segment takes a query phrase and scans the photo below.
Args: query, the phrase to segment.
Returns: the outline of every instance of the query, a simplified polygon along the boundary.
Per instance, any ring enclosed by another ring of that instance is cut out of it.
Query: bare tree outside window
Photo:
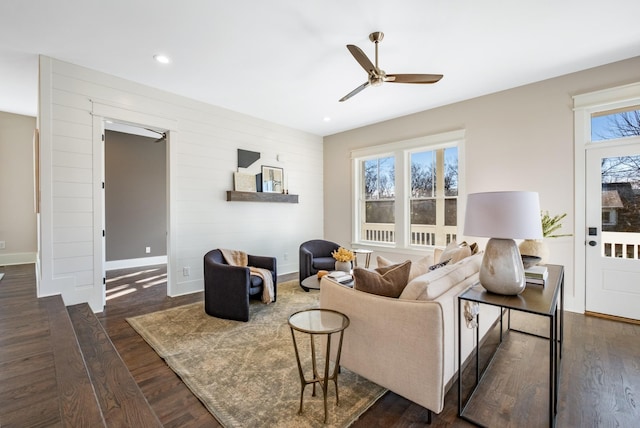
[[[637,105],[625,111],[618,111],[599,113],[591,117],[592,141],[599,141],[637,136],[640,136],[640,110]]]
[[[640,136],[640,110],[633,110],[612,115],[609,119],[609,129],[612,134],[620,138],[632,136]]]

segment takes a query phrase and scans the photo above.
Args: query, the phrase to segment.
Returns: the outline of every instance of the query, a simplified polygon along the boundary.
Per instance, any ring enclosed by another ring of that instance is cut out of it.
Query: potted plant
[[[546,264],[549,257],[549,248],[543,238],[556,238],[566,236],[571,236],[571,234],[556,234],[555,232],[562,227],[562,220],[568,215],[565,213],[551,216],[548,211],[543,211],[541,214],[541,219],[543,239],[527,239],[522,242],[519,247],[520,253],[524,255],[536,256],[542,258],[538,264]]]
[[[342,247],[339,247],[338,250],[333,251],[332,254],[333,258],[336,260],[335,265],[335,270],[339,271],[343,271],[349,273],[351,269],[351,261],[355,258],[355,254],[351,251]]]

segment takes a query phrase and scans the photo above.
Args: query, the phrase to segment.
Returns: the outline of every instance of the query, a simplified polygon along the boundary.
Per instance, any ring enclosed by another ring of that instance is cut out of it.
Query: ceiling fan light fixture
[[[393,74],[387,75],[378,65],[378,46],[385,36],[381,31],[370,33],[369,38],[375,45],[375,65],[366,55],[361,49],[354,45],[347,45],[347,48],[354,58],[367,73],[367,81],[340,99],[339,102],[344,102],[360,92],[368,86],[381,86],[383,82],[417,84],[432,84],[438,82],[443,76],[440,74]]]
[[[379,78],[372,78],[371,82],[371,86],[377,87],[382,85],[383,81],[382,79],[378,77]]]

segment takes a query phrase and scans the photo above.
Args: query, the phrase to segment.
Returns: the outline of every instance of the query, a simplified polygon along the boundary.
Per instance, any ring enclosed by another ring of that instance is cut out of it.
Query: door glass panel
[[[601,229],[602,233],[602,257],[610,257],[632,259],[638,259],[638,249],[640,245],[640,155],[628,156],[602,158],[601,163],[602,203]]]

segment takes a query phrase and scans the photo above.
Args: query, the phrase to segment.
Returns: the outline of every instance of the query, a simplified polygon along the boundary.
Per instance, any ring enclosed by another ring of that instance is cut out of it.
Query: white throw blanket
[[[238,250],[220,249],[223,256],[228,264],[234,266],[248,267],[250,269],[250,273],[262,278],[263,284],[262,302],[268,304],[272,302],[274,297],[274,286],[272,274],[268,269],[261,268],[250,266],[248,266],[248,257],[247,253]]]

